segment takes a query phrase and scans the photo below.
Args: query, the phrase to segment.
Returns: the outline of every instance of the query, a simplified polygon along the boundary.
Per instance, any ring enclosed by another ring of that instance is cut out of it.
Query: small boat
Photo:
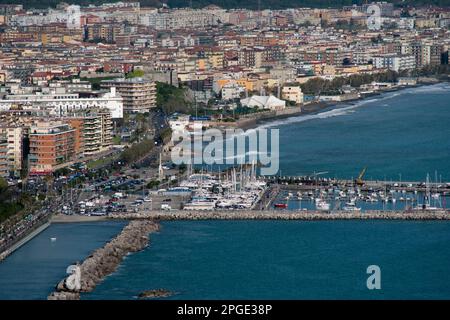
[[[356,202],[355,204],[356,199],[351,199],[350,201],[346,203],[346,204],[343,208],[344,211],[361,211],[361,208],[356,207]]]
[[[432,198],[437,200],[438,199],[440,198],[440,194],[439,193],[436,193],[432,194],[431,198],[432,196]]]
[[[322,199],[316,199],[316,209],[322,211],[329,211],[330,209],[330,204],[328,203]]]
[[[287,208],[287,204],[283,203],[275,203],[274,206],[276,208]]]
[[[51,239],[50,237],[51,242],[56,242],[57,238],[56,237],[52,237]]]

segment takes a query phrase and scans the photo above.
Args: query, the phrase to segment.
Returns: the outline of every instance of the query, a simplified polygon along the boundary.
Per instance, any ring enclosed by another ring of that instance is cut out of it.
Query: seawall
[[[134,220],[138,219],[163,220],[347,220],[351,219],[360,220],[378,219],[391,220],[450,220],[450,211],[445,210],[427,211],[375,211],[353,212],[340,211],[334,212],[306,211],[274,210],[261,211],[255,210],[240,210],[218,211],[191,211],[174,210],[170,211],[149,211],[133,213],[114,214],[109,216],[110,219],[129,219]]]
[[[50,226],[50,222],[48,221],[31,231],[27,236],[26,236],[17,242],[9,248],[6,250],[0,253],[0,262],[5,259],[14,252],[31,240]]]

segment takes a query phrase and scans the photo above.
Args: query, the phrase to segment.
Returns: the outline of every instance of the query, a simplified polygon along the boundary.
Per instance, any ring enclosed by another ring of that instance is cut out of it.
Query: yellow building
[[[236,80],[236,82],[239,86],[243,87],[248,91],[259,91],[262,86],[262,84],[257,82],[259,81],[256,79],[243,78],[241,79]]]
[[[224,55],[223,52],[208,52],[207,55],[209,63],[213,69],[222,69],[223,67],[223,59]]]
[[[303,103],[303,94],[301,89],[300,86],[284,86],[282,90],[282,99],[289,101],[296,102],[294,103],[299,104]]]

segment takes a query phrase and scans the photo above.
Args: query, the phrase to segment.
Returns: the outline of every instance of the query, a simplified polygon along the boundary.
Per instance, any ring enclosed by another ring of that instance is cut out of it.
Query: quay
[[[36,227],[24,237],[23,238],[19,240],[8,248],[1,252],[0,253],[0,262],[5,259],[14,252],[31,240],[50,226],[51,222],[49,221],[45,221],[45,222],[37,227]]]
[[[383,220],[450,220],[450,210],[416,211],[369,211],[359,212],[339,211],[333,212],[311,211],[275,210],[239,210],[207,211],[193,211],[173,210],[171,211],[143,211],[135,213],[118,213],[109,215],[108,219],[134,220],[143,219],[172,221],[173,220],[374,220],[378,219]]]

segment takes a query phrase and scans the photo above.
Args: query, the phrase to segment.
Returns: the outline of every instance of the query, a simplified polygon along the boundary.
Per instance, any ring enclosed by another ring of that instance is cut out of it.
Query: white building
[[[186,130],[186,129],[189,125],[189,115],[178,115],[177,117],[169,120],[169,123],[170,127],[173,132],[182,132]]]
[[[282,98],[285,100],[295,102],[296,104],[300,104],[303,103],[303,94],[301,89],[300,86],[284,86],[282,90]]]
[[[231,100],[240,98],[241,92],[242,94],[245,90],[246,89],[240,86],[235,83],[228,83],[222,87],[221,94],[223,100]]]
[[[9,172],[16,173],[14,174],[19,175],[22,168],[23,146],[24,128],[18,126],[16,127],[12,126],[0,127],[0,136],[4,136],[6,138],[7,148],[7,153],[6,151]]]
[[[281,100],[272,95],[268,96],[259,96],[255,95],[253,96],[245,99],[241,99],[240,103],[244,106],[251,107],[251,108],[256,107],[260,109],[280,110],[285,108],[286,106],[286,101]]]
[[[379,69],[384,68],[392,70],[397,72],[403,70],[409,70],[414,69],[416,65],[415,63],[415,59],[413,55],[408,55],[386,54],[381,55],[377,55],[373,56],[373,63],[374,67]]]
[[[171,30],[178,29],[201,28],[210,26],[217,25],[219,18],[215,16],[214,11],[203,10],[182,9],[172,10],[170,12],[166,12],[152,13],[147,16],[149,22],[145,24],[158,30]]]
[[[116,89],[113,87],[110,92],[104,93],[101,97],[85,98],[80,98],[78,94],[66,93],[50,94],[14,95],[6,96],[6,99],[0,100],[0,111],[7,111],[11,109],[17,109],[34,111],[43,113],[47,112],[51,115],[58,116],[64,116],[69,115],[73,112],[81,110],[98,109],[106,109],[110,110],[112,118],[123,118],[123,100],[121,96],[116,93]]]

